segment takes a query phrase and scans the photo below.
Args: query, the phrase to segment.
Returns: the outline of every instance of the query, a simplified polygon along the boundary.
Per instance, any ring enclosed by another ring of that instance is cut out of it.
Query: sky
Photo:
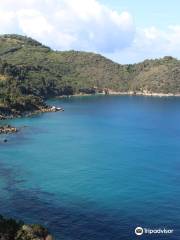
[[[133,16],[136,23],[139,27],[143,27],[154,26],[164,29],[169,25],[175,25],[179,23],[180,21],[180,17],[179,10],[180,4],[179,0],[151,0],[147,1],[143,0],[112,0],[114,1],[106,0],[100,0],[99,3],[104,4],[112,9],[116,10],[120,12],[122,11],[126,11],[130,12]]]
[[[179,15],[180,4],[180,0],[153,0],[149,1],[141,0],[0,0],[0,34],[13,33],[25,35],[33,38],[39,41],[55,50],[72,50],[89,51],[99,53],[119,63],[133,63],[142,61],[148,58],[157,58],[171,55],[172,57],[180,58],[180,13]]]

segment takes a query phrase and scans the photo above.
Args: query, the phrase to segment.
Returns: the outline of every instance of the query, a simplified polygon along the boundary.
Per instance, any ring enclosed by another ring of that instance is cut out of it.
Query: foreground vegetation
[[[2,35],[0,38],[0,115],[9,114],[15,115],[27,111],[34,111],[44,107],[44,100],[48,98],[63,95],[72,95],[76,93],[89,93],[114,91],[119,92],[162,93],[169,94],[167,93],[180,94],[180,61],[171,57],[166,57],[161,59],[151,60],[147,60],[139,64],[127,65],[121,65],[113,62],[100,55],[91,53],[72,51],[61,52],[55,51],[30,38],[17,35]]]
[[[39,225],[26,225],[22,222],[18,221],[16,221],[13,219],[6,219],[2,216],[0,214],[0,239],[3,240],[51,240],[53,239],[51,235],[49,234],[48,230],[43,227]]]

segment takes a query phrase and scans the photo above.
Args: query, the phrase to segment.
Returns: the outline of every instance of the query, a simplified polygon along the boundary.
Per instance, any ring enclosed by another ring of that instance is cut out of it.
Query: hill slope
[[[166,57],[162,59],[151,60],[147,60],[141,63],[132,65],[120,65],[100,55],[91,53],[72,51],[62,52],[54,51],[38,42],[30,38],[17,35],[2,35],[0,38],[0,94],[1,104],[10,103],[14,100],[25,98],[31,99],[33,95],[36,96],[36,102],[38,97],[45,98],[61,95],[67,95],[81,92],[92,93],[96,91],[102,91],[105,89],[110,89],[114,91],[129,92],[127,91],[150,93],[165,93],[180,94],[180,61],[171,57]]]

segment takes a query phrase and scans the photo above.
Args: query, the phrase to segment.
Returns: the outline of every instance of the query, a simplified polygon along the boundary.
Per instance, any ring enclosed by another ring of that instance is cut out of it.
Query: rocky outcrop
[[[59,107],[53,106],[49,106],[45,108],[43,108],[39,111],[44,112],[53,112],[64,111],[64,109]]]
[[[43,107],[35,111],[31,112],[24,113],[22,116],[26,116],[27,117],[38,114],[42,113],[53,112],[64,111],[64,109],[62,108],[57,107],[53,106],[46,106],[48,107]]]
[[[50,106],[44,104],[43,106],[39,106],[35,109],[25,111],[27,110],[25,110],[21,112],[19,111],[12,111],[9,107],[9,111],[3,112],[1,108],[0,106],[0,120],[10,119],[15,118],[25,117],[29,117],[29,116],[41,113],[51,112],[64,111],[64,109],[60,107]],[[1,130],[0,128],[0,132],[1,134]]]
[[[18,222],[13,219],[6,219],[0,215],[0,240],[54,240],[54,238],[50,234],[48,230],[40,225],[26,225],[22,222]]]
[[[47,229],[39,225],[23,225],[17,233],[16,238],[15,236],[15,240],[53,240],[53,238],[49,233]]]
[[[5,134],[14,133],[18,132],[18,129],[15,127],[13,127],[9,125],[4,125],[6,126],[0,126],[0,134]]]
[[[95,94],[96,92],[96,88],[81,88],[80,90],[79,88],[79,93],[82,94]]]

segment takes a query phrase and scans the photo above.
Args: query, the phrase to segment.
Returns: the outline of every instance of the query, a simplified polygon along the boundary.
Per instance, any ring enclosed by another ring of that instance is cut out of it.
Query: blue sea
[[[33,117],[9,120],[4,122],[21,128],[19,134],[4,136],[0,136],[0,213],[5,216],[20,219],[28,223],[40,223],[47,227],[57,240],[123,240],[146,239],[166,239],[175,240],[180,239],[180,98],[170,97],[169,98],[133,96],[92,96],[90,97],[75,97],[48,101],[53,105],[63,107],[65,111],[61,112],[41,114]],[[151,229],[164,228],[174,230],[173,234],[164,234],[135,236],[134,229],[138,226]],[[9,139],[7,143],[1,142],[5,138]]]

